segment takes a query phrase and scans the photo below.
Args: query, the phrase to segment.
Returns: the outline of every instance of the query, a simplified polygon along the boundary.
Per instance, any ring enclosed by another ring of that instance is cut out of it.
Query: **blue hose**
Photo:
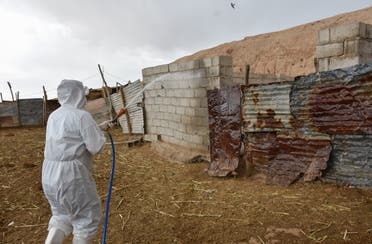
[[[116,156],[115,155],[115,148],[113,139],[111,135],[112,134],[109,134],[109,138],[111,143],[112,153],[112,167],[110,179],[109,189],[107,198],[105,215],[104,224],[103,235],[102,240],[102,244],[106,244],[106,235],[108,223],[109,209],[111,197],[112,188],[113,184],[115,167]]]

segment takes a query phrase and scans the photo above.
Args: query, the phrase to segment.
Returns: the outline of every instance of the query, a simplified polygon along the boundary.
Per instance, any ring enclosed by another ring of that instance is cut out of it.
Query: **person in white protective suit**
[[[48,231],[48,235],[45,243],[61,243],[72,231],[74,244],[83,243],[92,243],[95,235],[99,227],[101,216],[101,203],[96,188],[95,182],[92,175],[93,165],[93,155],[101,152],[105,144],[106,139],[102,131],[112,126],[109,120],[97,125],[90,114],[84,108],[88,89],[84,87],[82,82],[74,80],[63,80],[57,88],[58,99],[61,106],[50,115],[47,123],[45,148],[42,172],[42,184],[45,195],[48,200],[51,207],[52,216],[49,222]]]

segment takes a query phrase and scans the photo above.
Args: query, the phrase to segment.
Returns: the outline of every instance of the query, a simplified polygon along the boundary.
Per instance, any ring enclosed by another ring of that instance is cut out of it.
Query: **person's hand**
[[[105,131],[109,129],[110,128],[114,127],[115,126],[115,122],[114,124],[111,120],[106,120],[108,121],[105,121],[99,124],[98,126],[101,130]]]

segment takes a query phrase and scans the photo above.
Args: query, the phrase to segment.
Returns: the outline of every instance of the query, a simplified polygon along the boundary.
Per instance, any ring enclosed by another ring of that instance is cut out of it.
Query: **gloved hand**
[[[98,126],[101,130],[105,131],[109,129],[110,128],[114,127],[115,126],[115,122],[114,124],[111,120],[106,120],[108,121],[105,121],[99,124]]]

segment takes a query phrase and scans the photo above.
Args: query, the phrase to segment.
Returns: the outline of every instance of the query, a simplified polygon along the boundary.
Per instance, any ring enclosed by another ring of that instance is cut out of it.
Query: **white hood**
[[[86,96],[88,91],[89,91],[87,87],[83,86],[83,83],[79,81],[75,80],[62,80],[60,84],[57,89],[57,92],[58,100],[61,105],[61,106],[66,105],[70,105],[76,108],[81,109],[86,105]]]

